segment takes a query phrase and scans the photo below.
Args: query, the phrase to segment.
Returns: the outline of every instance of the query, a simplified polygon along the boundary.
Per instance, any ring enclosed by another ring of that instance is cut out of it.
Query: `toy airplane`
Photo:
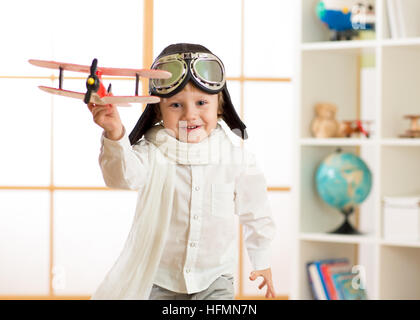
[[[40,89],[49,93],[72,98],[82,99],[86,104],[93,103],[103,105],[108,104],[112,104],[120,106],[130,106],[130,103],[158,103],[161,98],[154,96],[138,96],[139,80],[140,76],[146,78],[163,79],[167,79],[171,77],[171,73],[163,70],[137,69],[108,68],[102,67],[97,67],[97,59],[95,58],[92,62],[91,66],[78,65],[74,64],[50,61],[38,60],[29,59],[29,63],[41,67],[55,69],[59,69],[59,88],[55,88],[43,86],[39,86]],[[136,76],[135,92],[135,96],[114,96],[111,91],[111,83],[106,91],[102,81],[102,75],[117,76]],[[87,89],[86,93],[75,92],[62,89],[63,81],[63,71],[66,70],[77,72],[90,73],[86,81],[86,85]]]
[[[374,30],[375,26],[375,14],[372,0],[320,0],[316,7],[316,11],[318,18],[334,33],[330,40],[334,41],[339,40],[350,40],[357,34],[356,30]]]
[[[368,120],[351,120],[349,121],[342,121],[340,127],[340,136],[345,137],[350,137],[354,134],[362,134],[369,138],[371,134],[370,129],[370,127],[372,123],[372,121]]]

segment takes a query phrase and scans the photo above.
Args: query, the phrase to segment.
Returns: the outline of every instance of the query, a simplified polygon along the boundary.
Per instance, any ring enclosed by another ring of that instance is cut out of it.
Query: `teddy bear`
[[[331,103],[319,103],[315,105],[315,113],[316,115],[312,122],[311,127],[312,133],[314,137],[321,138],[327,138],[336,137],[338,133],[339,127],[339,122],[335,119],[335,115],[337,111],[337,107]]]

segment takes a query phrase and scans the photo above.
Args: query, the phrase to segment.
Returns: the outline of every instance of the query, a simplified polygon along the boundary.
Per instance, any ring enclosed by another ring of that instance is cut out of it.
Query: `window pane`
[[[272,265],[271,269],[274,288],[277,295],[289,295],[290,289],[291,259],[292,259],[291,246],[293,240],[292,233],[290,226],[292,217],[291,212],[291,196],[289,192],[269,192],[268,195],[276,228],[276,233],[272,243],[271,252],[272,250],[271,261]],[[262,278],[252,281],[249,280],[249,275],[253,270],[244,244],[243,249],[243,286],[245,295],[254,295],[265,296],[266,288],[259,290],[258,287]]]
[[[228,1],[220,0],[207,1],[201,0],[182,0],[176,1],[154,0],[154,59],[167,45],[178,43],[191,43],[200,44],[207,48],[221,59],[225,66],[226,72],[229,77],[240,76],[241,4],[241,0],[232,0]]]
[[[98,160],[100,149],[100,139],[103,129],[94,123],[92,115],[85,104],[81,100],[58,96],[54,96],[54,184],[61,186],[104,186],[104,183]],[[132,104],[132,107],[118,107],[123,124],[129,134],[141,114],[142,104]],[[112,84],[114,95],[123,95],[128,94],[133,95],[135,86],[134,81],[120,80],[113,80]],[[84,80],[65,79],[64,84],[66,89],[85,92],[84,85]],[[103,80],[106,86],[110,81]]]
[[[0,295],[44,295],[48,294],[49,286],[49,205],[50,197],[48,191],[7,191],[1,190],[0,196]]]
[[[256,1],[244,0],[244,71],[245,76],[254,77],[291,77],[293,72],[293,61],[294,43],[297,33],[294,29],[296,24],[294,20],[295,12],[295,7],[298,1],[282,0],[266,0]]]
[[[255,153],[258,162],[266,177],[269,186],[287,186],[291,185],[292,149],[292,125],[293,121],[292,98],[292,85],[289,83],[277,82],[244,82],[244,116],[247,127],[249,138],[245,141],[245,146]]]
[[[0,79],[0,86],[2,94],[2,115],[0,118],[0,147],[2,151],[2,157],[0,157],[0,185],[49,185],[50,181],[50,150],[51,116],[51,97],[37,88],[38,85],[44,85],[51,86],[51,80],[15,79]]]
[[[54,162],[54,184],[60,186],[103,186],[104,184],[98,163],[98,159],[100,148],[100,136],[103,130],[94,123],[90,112],[85,104],[81,100],[58,96],[53,96],[54,102],[54,108],[53,112],[54,116],[53,138]],[[78,84],[84,80],[65,80],[65,89],[74,90],[74,82]]]
[[[227,83],[230,96],[235,109],[239,117],[240,117],[241,114],[240,109],[241,109],[240,102],[240,82],[238,81],[228,81],[228,83]],[[222,120],[221,124],[225,129],[225,130],[229,137],[231,137],[236,144],[240,145],[241,141],[241,140],[236,134],[232,132],[228,125],[223,121]]]
[[[143,0],[114,1],[107,0],[74,0],[66,3],[55,1],[50,10],[50,18],[53,34],[54,60],[83,64],[90,64],[93,58],[98,58],[99,66],[112,67],[126,67],[137,68],[142,67],[143,5]]]
[[[2,1],[2,8],[0,11],[0,41],[2,48],[2,59],[0,59],[0,71],[1,75],[27,75],[28,73],[35,74],[51,74],[49,70],[34,67],[27,63],[28,59],[40,59],[51,60],[52,56],[52,30],[56,27],[51,20],[52,19],[50,8],[54,1],[52,0],[41,0],[37,1],[25,0],[15,0],[13,1]],[[73,28],[74,23],[70,25]]]
[[[227,84],[227,86],[231,99],[236,111],[240,117],[241,114],[240,109],[241,111],[240,98],[240,82],[238,81],[229,81],[228,79]]]
[[[5,55],[6,59],[0,60],[0,68],[2,74],[51,74],[50,70],[33,67],[27,63],[28,59],[54,60],[82,64],[90,64],[94,57],[98,58],[100,65],[112,67],[142,67],[143,7],[143,0],[132,0],[117,2],[109,0],[93,0],[89,1],[77,0],[67,2],[48,0],[33,1],[27,0],[18,0],[14,1],[7,1],[7,10],[0,10],[0,30],[14,30],[10,32],[1,32],[0,39],[6,51]]]
[[[54,290],[56,294],[69,295],[89,295],[93,293],[120,254],[130,229],[135,210],[137,196],[137,192],[109,191],[98,192],[92,191],[87,192],[69,191],[56,191],[54,210],[55,214],[54,223],[55,231],[54,236]]]

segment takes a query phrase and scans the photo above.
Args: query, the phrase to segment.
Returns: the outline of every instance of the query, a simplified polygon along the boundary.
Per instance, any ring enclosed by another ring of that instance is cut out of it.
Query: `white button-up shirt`
[[[245,245],[254,270],[262,270],[270,267],[270,244],[275,232],[275,227],[267,195],[267,187],[264,175],[258,168],[254,161],[246,165],[230,164],[186,165],[178,164],[176,168],[175,189],[172,215],[167,239],[155,278],[154,283],[171,291],[190,294],[204,290],[218,277],[223,274],[234,274],[237,267],[238,248],[237,235],[237,216],[243,227]],[[99,160],[105,182],[108,187],[142,191],[148,175],[148,154],[151,149],[150,142],[144,139],[131,147],[128,137],[125,132],[122,138],[116,142],[101,136],[102,145]],[[232,152],[249,152],[237,145],[232,144]]]

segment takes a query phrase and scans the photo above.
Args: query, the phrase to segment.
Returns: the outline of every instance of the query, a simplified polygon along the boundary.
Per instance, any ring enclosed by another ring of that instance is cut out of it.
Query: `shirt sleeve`
[[[99,157],[99,162],[105,183],[108,187],[121,189],[138,190],[145,184],[147,178],[148,166],[148,146],[144,140],[140,140],[140,142],[132,147],[127,136],[125,128],[124,129],[124,134],[122,138],[116,141],[106,138],[104,131],[101,137],[101,149]]]
[[[251,263],[254,270],[261,270],[270,268],[271,264],[271,243],[275,233],[275,224],[272,216],[272,212],[268,198],[266,180],[263,174],[257,165],[255,157],[252,153],[247,152],[246,162],[242,172],[236,181],[235,210],[235,214],[239,215],[239,220],[243,227],[243,232],[244,240]]]

